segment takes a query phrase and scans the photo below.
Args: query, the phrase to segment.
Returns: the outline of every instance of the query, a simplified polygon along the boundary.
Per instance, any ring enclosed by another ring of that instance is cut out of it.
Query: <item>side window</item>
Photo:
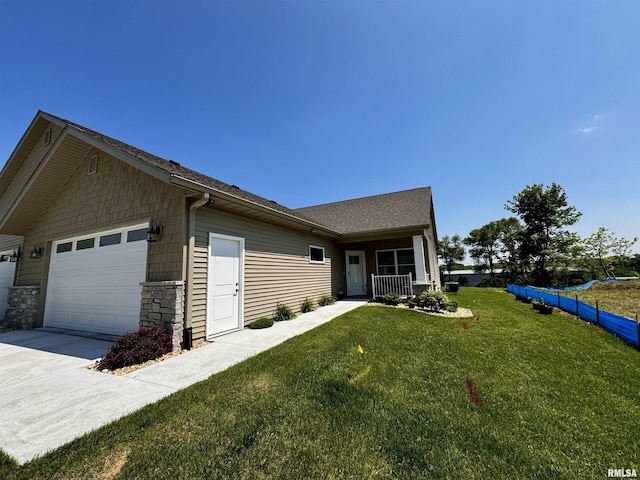
[[[321,264],[325,263],[325,251],[323,247],[314,246],[310,245],[309,248],[309,262],[312,263],[321,263]]]

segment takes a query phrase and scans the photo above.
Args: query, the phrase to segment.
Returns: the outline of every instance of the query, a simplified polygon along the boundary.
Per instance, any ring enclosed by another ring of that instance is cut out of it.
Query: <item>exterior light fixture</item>
[[[41,257],[44,250],[42,246],[40,244],[36,244],[33,249],[30,253],[30,258],[35,259],[37,259]]]
[[[9,255],[1,255],[0,258],[0,262],[5,262],[9,261]]]
[[[152,243],[157,242],[159,237],[162,233],[163,229],[163,226],[158,224],[155,220],[151,220],[149,227],[147,231],[147,242]]]
[[[15,250],[10,254],[9,259],[10,262],[17,262],[18,258],[21,256],[21,252],[19,248]]]

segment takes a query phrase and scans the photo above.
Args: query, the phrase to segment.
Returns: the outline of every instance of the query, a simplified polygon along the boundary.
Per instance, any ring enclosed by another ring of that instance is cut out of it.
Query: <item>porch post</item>
[[[412,237],[413,241],[413,245],[414,257],[416,272],[416,278],[415,280],[416,284],[428,284],[428,276],[426,268],[426,264],[424,252],[423,238],[422,235],[415,235]]]

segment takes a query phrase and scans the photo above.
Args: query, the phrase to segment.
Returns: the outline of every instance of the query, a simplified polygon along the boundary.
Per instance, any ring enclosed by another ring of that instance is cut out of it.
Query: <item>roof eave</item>
[[[323,225],[300,218],[284,212],[247,200],[212,187],[183,177],[175,174],[170,174],[170,179],[169,183],[194,190],[214,194],[232,202],[265,212],[317,231],[335,237],[340,237],[342,234]]]
[[[413,235],[427,230],[432,226],[429,224],[419,224],[421,225],[399,227],[355,232],[350,232],[344,233],[338,243],[347,243],[377,239],[382,237],[391,238],[399,238],[405,236]]]

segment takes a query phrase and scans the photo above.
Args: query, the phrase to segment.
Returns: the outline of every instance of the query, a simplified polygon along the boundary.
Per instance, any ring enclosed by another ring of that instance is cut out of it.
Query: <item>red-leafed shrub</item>
[[[135,332],[131,332],[119,337],[102,358],[97,367],[100,370],[108,369],[113,370],[127,366],[140,364],[161,357],[172,350],[171,336],[162,328],[158,327],[149,329],[143,328]]]

